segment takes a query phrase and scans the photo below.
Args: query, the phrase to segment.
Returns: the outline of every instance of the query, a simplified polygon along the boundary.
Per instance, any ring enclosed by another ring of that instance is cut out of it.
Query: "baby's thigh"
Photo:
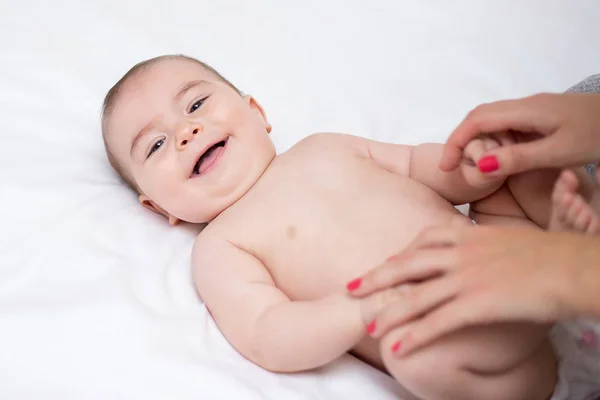
[[[552,168],[546,169],[535,170],[511,176],[507,180],[507,185],[512,195],[519,206],[527,216],[530,219],[543,229],[547,229],[550,219],[552,203],[552,193],[557,179],[560,174],[561,170]],[[578,178],[578,192],[585,198],[589,200],[597,189],[597,184],[593,176],[588,173],[584,167],[571,168]]]
[[[469,211],[469,217],[475,221],[479,225],[512,226],[537,227],[535,223],[530,220],[514,197],[509,188],[508,184],[505,184],[495,192],[487,197],[471,204]]]
[[[552,349],[547,338],[549,326],[516,324],[501,324],[469,328],[450,334],[423,348],[405,357],[399,358],[393,356],[390,350],[400,332],[391,332],[382,339],[380,348],[386,368],[401,384],[417,396],[429,399],[441,398],[446,399],[479,398],[508,399],[512,400],[542,398],[553,390],[556,366]]]
[[[533,221],[543,229],[547,229],[551,213],[552,199],[552,192],[556,181],[560,173],[559,169],[540,169],[518,174],[508,177],[507,184],[511,194],[514,198],[527,217]]]

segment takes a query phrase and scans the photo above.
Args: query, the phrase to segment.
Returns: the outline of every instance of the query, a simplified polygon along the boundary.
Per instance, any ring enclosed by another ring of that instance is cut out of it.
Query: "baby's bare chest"
[[[405,247],[424,227],[442,223],[458,213],[450,204],[428,188],[406,177],[398,176],[380,168],[370,160],[352,159],[313,159],[310,165],[283,164],[279,170],[277,165],[241,206],[234,240],[241,246],[252,252],[265,264],[279,288],[293,299],[317,298],[343,289],[345,282],[373,268]]]

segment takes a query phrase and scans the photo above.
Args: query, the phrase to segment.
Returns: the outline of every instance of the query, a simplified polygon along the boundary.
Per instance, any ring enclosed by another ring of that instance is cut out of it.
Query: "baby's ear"
[[[253,110],[257,111],[263,120],[265,124],[265,127],[267,131],[267,133],[270,133],[272,128],[270,124],[268,122],[265,111],[255,98],[250,95],[244,95],[243,97],[245,100]]]
[[[168,220],[170,225],[173,226],[178,224],[179,220],[175,217],[171,215],[159,206],[147,196],[141,193],[138,198],[141,205],[150,210],[161,215],[165,216]]]

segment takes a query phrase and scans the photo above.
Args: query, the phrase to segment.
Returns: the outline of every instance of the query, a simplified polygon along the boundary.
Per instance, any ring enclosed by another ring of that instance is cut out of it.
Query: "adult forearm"
[[[554,267],[547,272],[554,274],[554,279],[549,280],[553,283],[552,290],[556,293],[553,297],[558,300],[557,305],[562,308],[559,312],[567,318],[574,318],[578,317],[600,319],[600,236],[588,236],[576,233],[563,233],[561,243],[556,243],[547,249],[554,260]]]

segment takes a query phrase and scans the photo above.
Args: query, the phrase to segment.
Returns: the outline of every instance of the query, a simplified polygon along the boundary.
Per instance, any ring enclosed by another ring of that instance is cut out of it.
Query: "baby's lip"
[[[226,145],[229,137],[224,137],[226,138],[218,138],[208,143],[204,146],[201,149],[196,155],[195,160],[194,158],[193,162],[189,176],[189,178],[192,178],[196,176],[194,172],[196,165],[203,155],[212,147],[221,142],[225,142]]]

